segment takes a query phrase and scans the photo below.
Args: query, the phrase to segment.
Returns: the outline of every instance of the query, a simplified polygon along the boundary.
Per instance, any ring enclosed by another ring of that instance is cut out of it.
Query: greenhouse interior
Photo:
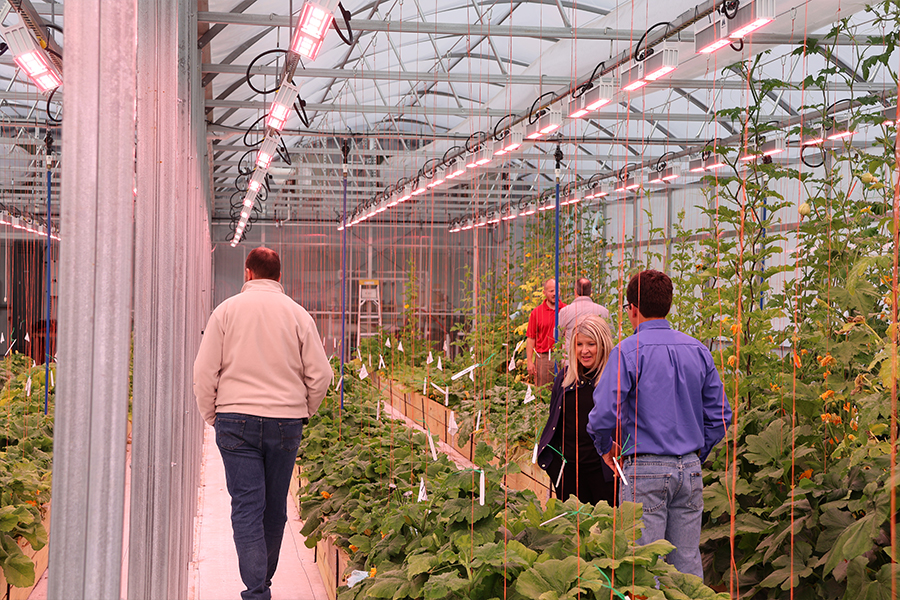
[[[899,119],[900,2],[879,0],[0,0],[0,126],[7,155],[0,163],[0,255],[4,264],[0,310],[0,596],[1,600],[438,599],[822,599],[900,599],[897,532],[900,227]]]

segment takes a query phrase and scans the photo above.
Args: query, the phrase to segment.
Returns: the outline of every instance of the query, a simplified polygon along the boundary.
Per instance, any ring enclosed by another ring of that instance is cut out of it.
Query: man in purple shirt
[[[627,288],[625,310],[636,332],[614,348],[594,392],[594,407],[590,413],[587,429],[604,460],[615,470],[614,456],[622,455],[620,465],[627,481],[620,482],[620,502],[631,501],[643,504],[643,533],[638,543],[643,545],[661,539],[670,541],[676,548],[666,559],[680,571],[704,577],[699,549],[701,519],[703,510],[701,465],[711,450],[724,436],[732,411],[710,351],[698,340],[672,329],[665,317],[671,308],[673,288],[670,278],[662,272],[647,269],[631,278]]]

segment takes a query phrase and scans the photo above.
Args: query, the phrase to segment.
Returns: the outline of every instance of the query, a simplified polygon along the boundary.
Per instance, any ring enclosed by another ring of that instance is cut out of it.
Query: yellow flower
[[[369,572],[369,576],[372,578],[374,578],[377,572],[377,571],[376,567],[372,567]]]
[[[612,258],[613,254],[613,252],[609,251],[606,254],[606,255],[608,258]]]
[[[351,544],[348,549],[352,552],[356,552],[359,548],[356,546]]]
[[[773,392],[777,392],[781,390],[781,387],[774,383],[770,383],[770,387]]]
[[[741,325],[740,323],[736,323],[731,326],[731,331],[733,335],[737,335],[740,333],[741,329]]]
[[[727,362],[730,367],[735,367],[737,363],[737,356],[735,355],[731,355],[733,356],[730,356]]]
[[[404,304],[404,309],[408,309],[409,308],[409,304]]]
[[[824,401],[826,401],[834,395],[834,391],[829,389],[820,395],[820,399]]]
[[[826,367],[836,362],[835,358],[827,352],[825,356],[817,356],[817,360],[821,366]]]

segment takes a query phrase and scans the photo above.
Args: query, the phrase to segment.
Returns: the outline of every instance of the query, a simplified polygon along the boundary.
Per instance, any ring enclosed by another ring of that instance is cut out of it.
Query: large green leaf
[[[887,517],[887,508],[880,508],[867,514],[846,529],[838,538],[828,556],[824,569],[825,575],[830,574],[841,560],[851,561],[857,557],[872,549],[877,534]]]
[[[35,574],[34,565],[30,559],[23,553],[13,538],[6,534],[0,534],[0,565],[7,581],[11,586],[25,588],[33,585],[35,581]]]
[[[558,597],[568,592],[577,582],[579,561],[583,570],[590,568],[577,557],[571,556],[561,560],[550,560],[535,563],[532,567],[522,573],[516,581],[516,591],[526,597],[531,598],[543,598],[545,593],[552,592]]]

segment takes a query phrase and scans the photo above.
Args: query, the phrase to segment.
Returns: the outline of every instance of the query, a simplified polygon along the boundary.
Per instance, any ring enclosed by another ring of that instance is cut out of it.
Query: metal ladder
[[[382,309],[379,279],[361,279],[359,286],[359,296],[357,330],[357,346],[363,338],[377,336],[382,325]]]

